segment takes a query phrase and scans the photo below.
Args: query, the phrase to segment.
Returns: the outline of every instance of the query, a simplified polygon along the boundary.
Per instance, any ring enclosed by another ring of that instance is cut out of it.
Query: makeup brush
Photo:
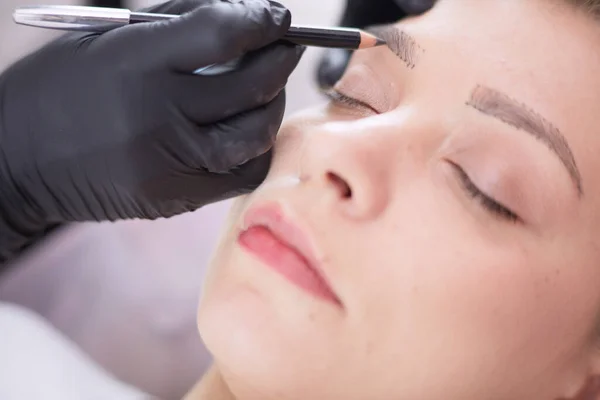
[[[16,8],[12,17],[17,24],[37,27],[70,31],[103,32],[131,24],[166,20],[180,17],[178,15],[135,12],[126,9],[82,6],[29,6]],[[282,39],[298,45],[355,50],[370,48],[387,44],[384,40],[362,30],[349,28],[299,26],[293,24]]]

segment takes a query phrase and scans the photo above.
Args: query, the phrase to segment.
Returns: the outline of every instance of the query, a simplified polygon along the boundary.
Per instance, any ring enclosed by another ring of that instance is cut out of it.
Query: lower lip
[[[241,246],[261,260],[264,263],[282,275],[289,281],[307,292],[317,297],[338,305],[340,304],[339,299],[332,292],[310,265],[308,261],[299,253],[275,237],[268,228],[261,226],[257,226],[249,229],[240,234],[238,241]]]

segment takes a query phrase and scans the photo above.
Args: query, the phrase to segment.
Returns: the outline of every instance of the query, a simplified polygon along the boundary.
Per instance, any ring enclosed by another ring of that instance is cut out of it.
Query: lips
[[[290,282],[311,295],[335,304],[339,306],[341,302],[328,283],[321,270],[307,235],[298,227],[288,220],[279,206],[275,204],[271,204],[249,209],[244,218],[245,229],[239,234],[238,241],[240,246],[257,258],[264,264],[280,274]]]

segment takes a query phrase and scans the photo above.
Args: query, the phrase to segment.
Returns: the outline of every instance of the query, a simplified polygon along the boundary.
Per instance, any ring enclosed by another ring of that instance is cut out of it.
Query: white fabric
[[[39,399],[52,400],[139,400],[151,398],[137,390],[117,381],[94,363],[77,348],[41,318],[25,309],[0,302],[0,399],[7,400]]]

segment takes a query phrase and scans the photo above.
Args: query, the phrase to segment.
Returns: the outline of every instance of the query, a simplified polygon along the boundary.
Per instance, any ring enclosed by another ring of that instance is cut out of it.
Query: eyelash
[[[344,105],[349,107],[363,110],[367,110],[369,112],[373,112],[378,113],[376,110],[366,103],[343,94],[333,89],[330,89],[323,92],[325,96],[329,98],[333,103]]]
[[[463,188],[471,198],[478,202],[488,211],[496,216],[513,223],[519,222],[520,220],[519,216],[484,193],[475,185],[463,169],[456,164],[450,162],[450,164],[456,171]]]

